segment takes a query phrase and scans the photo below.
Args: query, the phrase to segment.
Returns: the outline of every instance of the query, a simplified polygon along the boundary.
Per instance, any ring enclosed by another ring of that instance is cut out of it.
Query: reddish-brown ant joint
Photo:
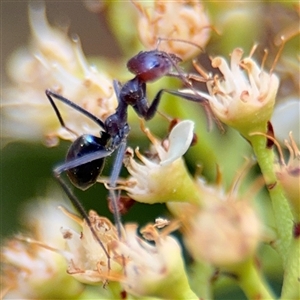
[[[125,215],[136,202],[136,201],[131,198],[127,196],[121,195],[118,199],[118,210],[121,215]],[[114,213],[114,209],[112,204],[112,200],[111,197],[108,197],[108,207],[111,213]]]

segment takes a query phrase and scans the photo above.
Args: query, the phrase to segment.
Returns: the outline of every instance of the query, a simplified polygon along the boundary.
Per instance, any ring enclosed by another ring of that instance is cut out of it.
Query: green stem
[[[266,138],[263,136],[257,135],[246,137],[251,143],[259,165],[269,192],[272,203],[276,225],[276,228],[278,236],[278,242],[274,245],[276,248],[283,261],[284,266],[286,265],[287,257],[288,250],[290,245],[292,234],[292,221],[293,219],[288,202],[284,196],[284,192],[281,185],[277,180],[276,175],[274,169],[274,155],[273,150],[266,147]]]
[[[238,281],[241,288],[246,295],[248,299],[275,299],[275,297],[269,288],[262,275],[258,269],[253,259],[250,259],[240,265],[239,264],[238,273],[236,270],[235,273],[238,277]]]
[[[215,268],[212,267],[210,263],[205,262],[195,261],[192,266],[189,273],[190,277],[190,283],[193,291],[198,295],[200,299],[213,299],[212,284],[212,276],[213,278]]]
[[[166,280],[163,281],[161,286],[158,289],[157,293],[151,296],[161,297],[160,298],[168,300],[178,299],[182,300],[186,299],[187,300],[197,300],[199,299],[197,295],[193,292],[189,285],[185,272],[181,272],[179,267],[179,273],[181,273],[177,279],[177,274],[174,275],[175,279],[176,280],[172,280],[172,275]]]
[[[288,257],[284,274],[284,278],[282,292],[281,299],[300,299],[300,280],[299,282],[300,276],[300,238],[298,235],[298,237],[292,240],[291,246],[289,250]]]

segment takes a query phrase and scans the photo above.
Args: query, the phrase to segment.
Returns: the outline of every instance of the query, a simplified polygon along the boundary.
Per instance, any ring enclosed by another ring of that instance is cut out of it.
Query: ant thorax
[[[145,82],[141,80],[138,76],[137,76],[132,79],[126,82],[122,87],[120,91],[120,98],[124,104],[132,106],[138,105],[140,101],[144,99],[146,96],[146,86]],[[119,108],[118,106],[117,110],[122,110],[121,105],[121,103],[119,103]]]

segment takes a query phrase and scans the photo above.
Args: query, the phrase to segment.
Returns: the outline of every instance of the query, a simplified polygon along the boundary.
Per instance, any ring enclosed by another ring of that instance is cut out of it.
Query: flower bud
[[[262,236],[262,227],[257,213],[249,201],[254,195],[247,195],[239,196],[236,189],[239,183],[237,178],[231,186],[235,189],[230,191],[226,194],[221,186],[211,186],[211,189],[206,188],[207,196],[203,195],[204,203],[201,208],[192,206],[182,214],[182,221],[184,229],[184,240],[187,247],[193,258],[199,261],[204,261],[218,267],[228,267],[242,262],[251,257],[255,252]]]

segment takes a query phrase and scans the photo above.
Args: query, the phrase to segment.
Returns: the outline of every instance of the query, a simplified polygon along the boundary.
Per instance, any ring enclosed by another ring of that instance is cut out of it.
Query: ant
[[[88,111],[71,101],[57,93],[47,90],[45,92],[53,108],[62,127],[72,132],[65,124],[61,115],[53,99],[54,98],[77,110],[92,120],[101,128],[99,137],[87,134],[78,137],[71,145],[67,153],[65,162],[53,169],[54,176],[63,188],[73,204],[81,214],[91,229],[96,238],[98,238],[92,228],[86,212],[83,207],[60,176],[62,172],[66,172],[71,182],[78,188],[84,190],[88,188],[96,182],[103,169],[105,158],[118,149],[113,168],[109,182],[111,202],[114,214],[114,219],[119,238],[121,238],[121,228],[120,215],[118,207],[118,201],[114,191],[121,169],[124,155],[127,143],[127,139],[130,129],[127,119],[127,114],[128,106],[132,106],[138,116],[145,120],[149,120],[154,117],[162,95],[165,92],[182,97],[188,100],[200,102],[207,99],[201,99],[193,94],[186,93],[174,90],[162,89],[157,93],[150,105],[149,105],[146,94],[146,83],[157,80],[165,76],[171,76],[181,78],[185,84],[192,88],[187,78],[178,68],[178,63],[182,61],[178,56],[156,49],[149,51],[142,51],[128,61],[127,66],[128,70],[136,76],[122,85],[122,84],[114,79],[113,84],[114,90],[117,97],[118,103],[115,113],[107,117],[104,122]],[[107,255],[109,256],[101,241],[97,239]],[[173,67],[178,73],[172,72]]]

